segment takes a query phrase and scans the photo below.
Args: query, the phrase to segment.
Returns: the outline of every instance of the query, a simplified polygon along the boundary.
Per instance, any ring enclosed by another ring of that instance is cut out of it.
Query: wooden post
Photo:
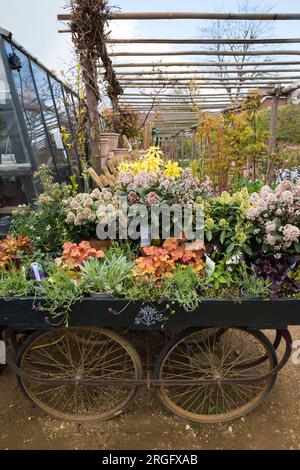
[[[273,163],[273,157],[276,150],[277,123],[278,109],[279,102],[282,89],[280,85],[275,88],[273,96],[272,108],[270,122],[270,127],[269,150],[269,160],[267,172],[267,177],[266,179],[268,183],[270,181]]]
[[[88,114],[90,146],[90,156],[91,164],[96,171],[99,171],[100,153],[100,137],[101,129],[98,108],[100,97],[100,93],[97,81],[97,70],[93,61],[88,54],[84,55],[80,54],[80,58],[82,67],[82,76],[85,87],[86,101]]]

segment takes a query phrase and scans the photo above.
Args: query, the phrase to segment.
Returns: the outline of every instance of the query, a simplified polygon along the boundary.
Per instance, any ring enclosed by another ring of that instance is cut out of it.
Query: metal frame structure
[[[265,49],[261,46],[291,44],[300,44],[300,38],[260,38],[256,39],[246,38],[190,38],[119,38],[108,35],[105,39],[105,47],[110,47],[110,57],[115,59],[113,65],[117,77],[124,90],[124,94],[119,99],[119,106],[128,106],[139,111],[149,118],[154,127],[162,126],[164,136],[175,137],[181,132],[189,131],[196,121],[195,108],[213,113],[219,112],[232,105],[236,106],[249,92],[257,90],[263,97],[270,96],[274,99],[273,112],[277,112],[279,100],[287,95],[290,83],[293,90],[300,87],[300,62],[291,57],[300,55],[300,49]],[[106,22],[131,20],[142,21],[176,20],[263,21],[300,21],[300,13],[220,13],[198,12],[121,12],[109,12],[105,18]],[[193,44],[199,46],[199,50],[194,50],[146,51],[135,51],[127,48],[135,44],[157,44],[180,45]],[[207,56],[212,60],[204,61],[161,61],[153,62],[139,61],[138,57],[186,56]],[[200,46],[233,45],[261,45],[259,50],[203,50]],[[72,32],[72,14],[60,14],[57,20],[67,22],[66,29],[60,30],[61,34]],[[190,119],[184,122],[179,120],[174,128],[174,115],[184,111],[190,112]],[[135,61],[122,62],[117,59],[121,57],[135,57]],[[256,56],[262,56],[263,60],[242,60]],[[229,61],[232,56],[236,58],[243,57],[235,62]],[[160,111],[160,122],[156,118],[156,111]],[[287,56],[282,60],[278,60],[277,56]],[[101,77],[101,64],[99,64],[99,72]],[[116,51],[115,46],[123,46]],[[274,123],[270,130],[274,132]]]
[[[10,65],[8,58],[8,52],[15,52],[25,58],[28,75],[32,87],[32,91],[36,97],[35,105],[37,114],[39,114],[41,122],[41,126],[40,130],[43,134],[45,139],[45,146],[44,151],[48,153],[52,161],[55,174],[58,181],[63,182],[72,172],[75,166],[71,167],[69,151],[63,141],[63,151],[66,158],[66,168],[63,175],[59,170],[53,148],[53,144],[49,133],[49,127],[46,122],[43,109],[40,96],[40,91],[36,81],[33,65],[43,72],[49,89],[49,97],[53,111],[57,127],[61,128],[61,118],[52,85],[51,80],[56,82],[61,92],[61,99],[64,104],[63,108],[64,116],[72,141],[75,139],[75,131],[70,116],[70,110],[67,105],[66,92],[72,97],[76,94],[44,66],[25,49],[12,39],[12,34],[9,32],[0,28],[0,51],[2,64],[5,76],[3,78],[7,82],[9,97],[14,115],[13,121],[18,131],[18,139],[20,140],[22,151],[28,163],[28,168],[22,168],[22,165],[11,165],[11,168],[4,166],[0,163],[0,178],[4,181],[8,179],[12,181],[12,178],[19,178],[26,201],[30,203],[35,199],[38,193],[38,188],[34,183],[33,178],[33,174],[39,166],[35,149],[30,140],[29,133],[26,110],[26,106],[31,103],[24,103],[24,92],[26,95],[26,91],[22,90],[22,99],[20,96],[20,86],[21,74],[16,83],[16,76]],[[10,213],[10,206],[5,213],[5,207],[1,209],[1,214],[5,215]],[[80,171],[80,160],[78,156],[77,160],[78,172]]]

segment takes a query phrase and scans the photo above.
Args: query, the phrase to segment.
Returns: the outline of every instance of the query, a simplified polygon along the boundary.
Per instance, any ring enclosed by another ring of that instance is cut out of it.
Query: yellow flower
[[[172,162],[170,159],[167,164],[165,166],[165,170],[164,174],[168,177],[173,178],[178,178],[183,171],[183,169],[179,167],[178,163],[176,162]]]
[[[121,172],[128,172],[132,170],[132,164],[131,164],[128,162],[125,161],[123,162],[119,165],[118,170]]]
[[[156,172],[160,170],[160,169],[163,165],[163,160],[158,156],[148,156],[144,161],[144,162],[146,166],[146,170],[148,173],[151,172]]]
[[[150,147],[147,152],[146,157],[150,157],[161,158],[163,157],[163,153],[160,149],[160,147]]]

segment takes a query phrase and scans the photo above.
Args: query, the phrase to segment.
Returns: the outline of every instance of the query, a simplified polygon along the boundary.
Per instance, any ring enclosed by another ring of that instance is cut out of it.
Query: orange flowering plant
[[[163,243],[162,247],[151,246],[142,248],[142,256],[136,260],[136,266],[133,271],[134,276],[137,278],[143,278],[150,277],[155,278],[157,282],[161,281],[163,277],[172,277],[176,267],[181,266],[184,268],[190,267],[194,271],[200,273],[204,270],[204,265],[203,256],[205,251],[203,247],[196,250],[187,249],[185,240],[180,240],[173,238],[169,238]]]
[[[8,236],[7,238],[0,242],[0,269],[5,269],[9,268],[13,264],[18,265],[21,257],[25,255],[29,255],[33,250],[33,245],[26,236],[17,236],[19,237]]]
[[[101,250],[97,250],[91,247],[90,243],[87,241],[83,241],[79,244],[68,242],[63,245],[64,250],[61,257],[55,260],[56,266],[66,268],[71,270],[75,270],[82,266],[85,260],[89,258],[104,258],[104,252]]]

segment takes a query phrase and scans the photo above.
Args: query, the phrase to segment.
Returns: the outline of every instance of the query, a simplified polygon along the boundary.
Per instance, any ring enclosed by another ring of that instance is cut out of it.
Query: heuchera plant
[[[204,267],[203,257],[205,249],[193,251],[186,248],[184,240],[178,240],[174,238],[169,238],[163,243],[162,247],[151,246],[142,248],[143,256],[136,260],[136,266],[133,273],[136,278],[142,278],[153,277],[159,282],[164,276],[172,277],[175,267],[181,265],[183,268],[189,266],[196,272],[202,272]]]
[[[101,250],[97,250],[91,247],[90,243],[87,241],[82,241],[79,245],[72,243],[68,242],[63,245],[64,250],[62,255],[59,259],[58,257],[55,262],[57,266],[72,270],[76,270],[83,265],[84,261],[90,258],[104,258],[104,252]]]
[[[11,264],[18,265],[20,262],[20,258],[25,255],[31,254],[33,250],[33,246],[27,237],[23,236],[14,237],[9,235],[7,238],[0,242],[0,269],[7,269]]]

